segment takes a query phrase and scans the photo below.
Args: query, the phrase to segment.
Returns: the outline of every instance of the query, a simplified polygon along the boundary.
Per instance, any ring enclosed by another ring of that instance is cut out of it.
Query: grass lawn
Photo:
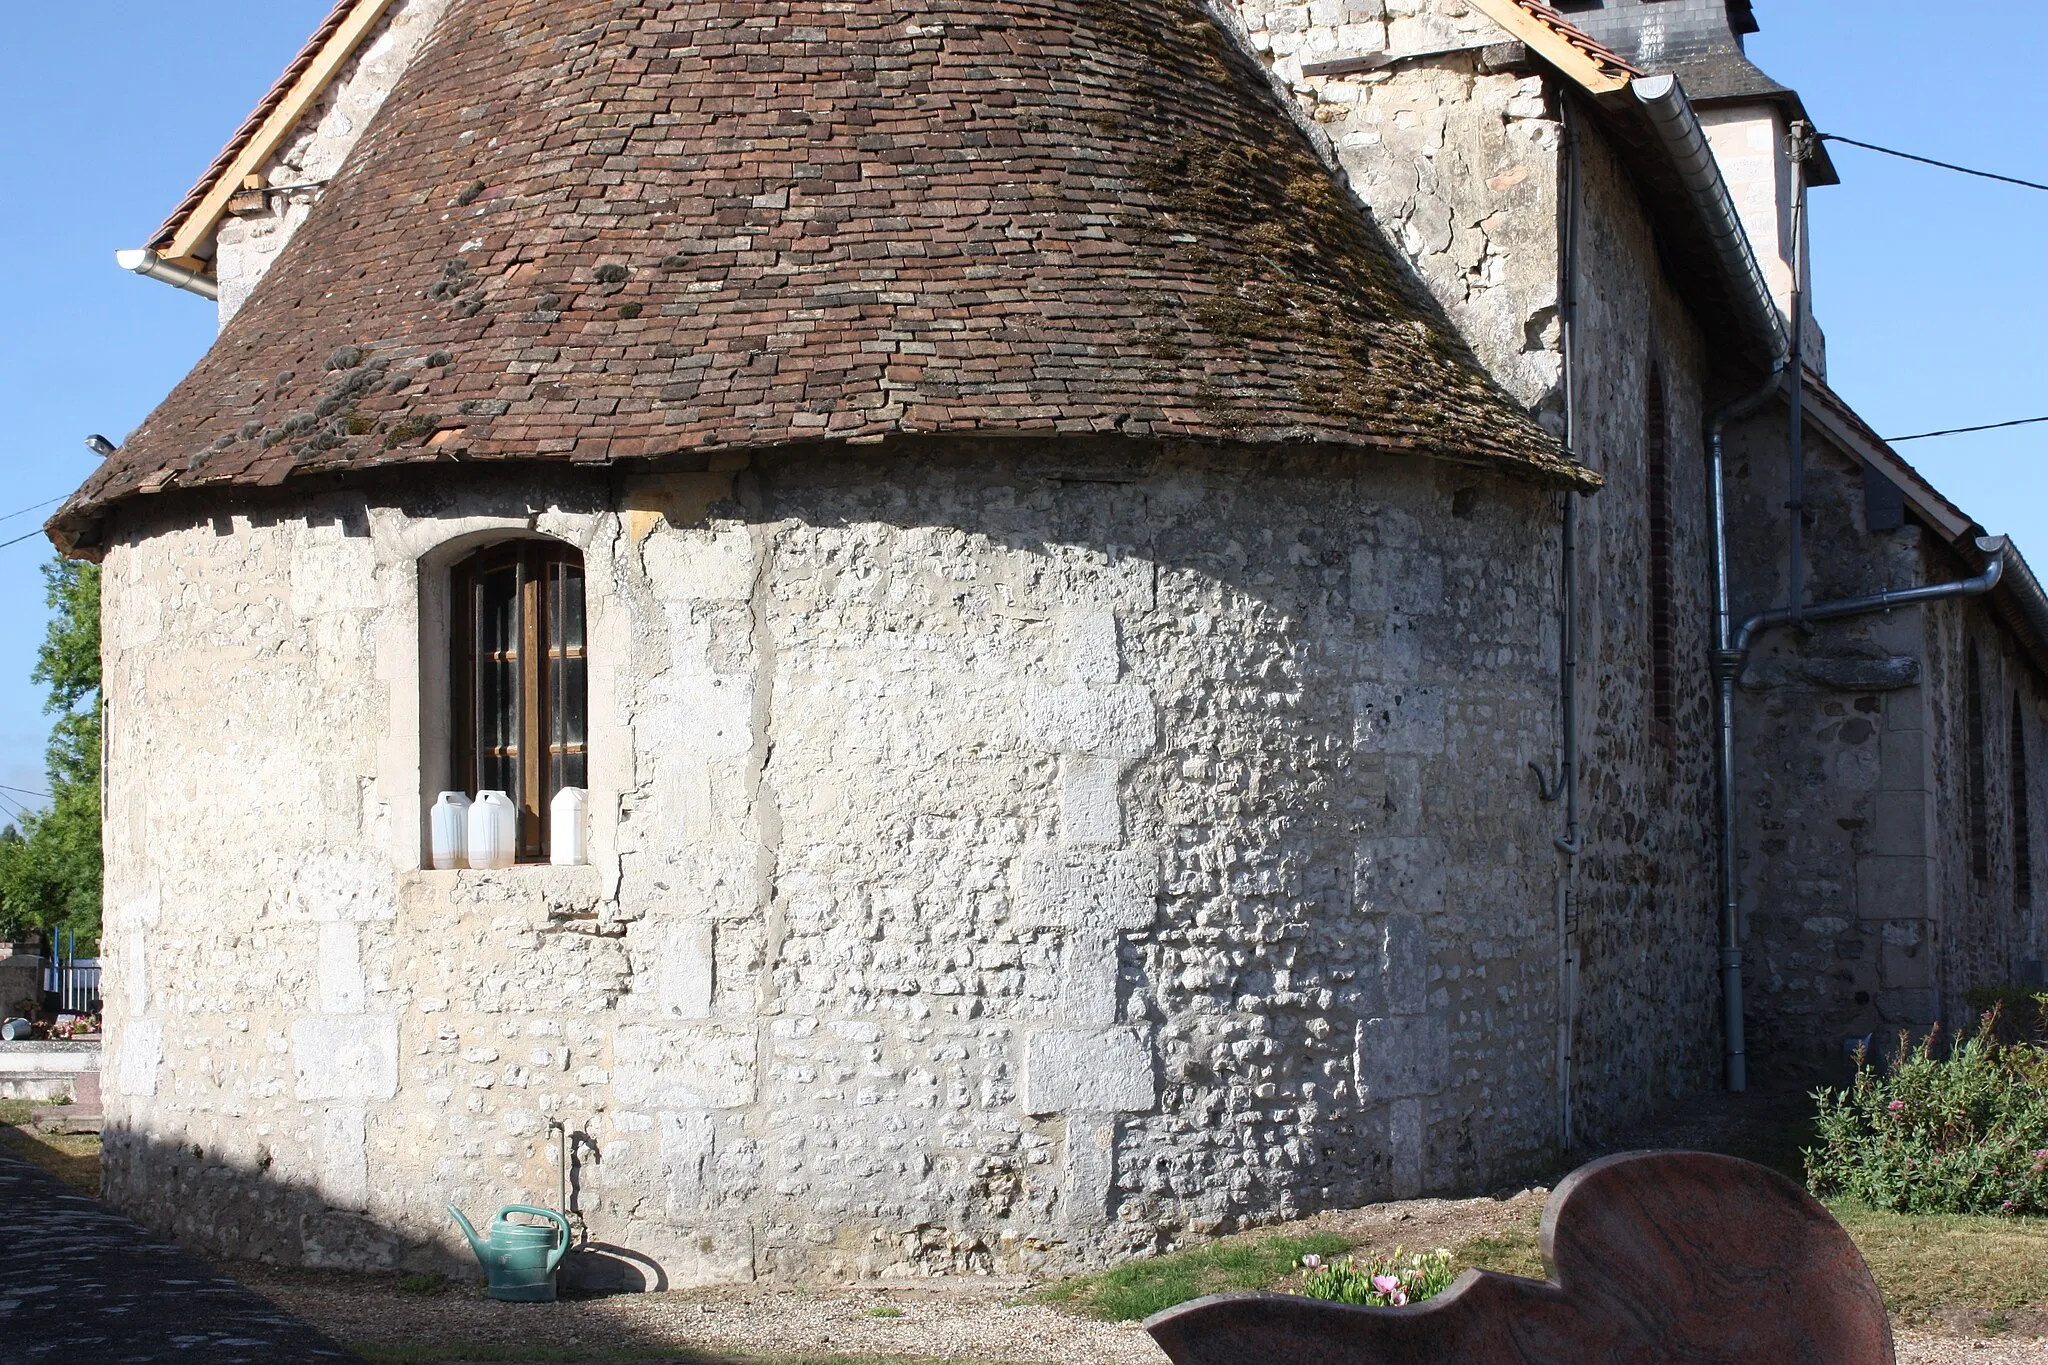
[[[1066,1280],[1038,1291],[1036,1298],[1106,1322],[1135,1320],[1200,1296],[1234,1290],[1291,1290],[1299,1283],[1298,1264],[1303,1255],[1340,1256],[1361,1246],[1359,1238],[1326,1232],[1299,1237],[1259,1233],[1241,1234],[1187,1250],[1128,1263],[1098,1274]],[[1466,1240],[1450,1248],[1458,1268],[1481,1268],[1540,1279],[1545,1274],[1537,1243],[1538,1225],[1534,1220],[1502,1233]]]
[[[2048,1218],[2014,1218],[1989,1215],[1908,1215],[1874,1210],[1844,1199],[1828,1206],[1852,1236],[1877,1279],[1888,1307],[1909,1321],[1928,1318],[1941,1309],[1961,1307],[1992,1318],[2011,1310],[2048,1303]]]
[[[1989,1215],[1913,1216],[1872,1210],[1849,1201],[1836,1201],[1829,1208],[1852,1236],[1871,1268],[1889,1308],[1910,1323],[1956,1308],[1992,1321],[2013,1310],[2048,1304],[2048,1218],[2003,1218]],[[1295,1267],[1303,1254],[1341,1255],[1354,1249],[1354,1239],[1333,1234],[1299,1237],[1252,1233],[1125,1265],[1099,1274],[1067,1280],[1037,1292],[1039,1299],[1091,1317],[1110,1321],[1135,1320],[1203,1295],[1232,1290],[1293,1290],[1300,1281]],[[1459,1268],[1480,1268],[1532,1278],[1545,1278],[1535,1222],[1498,1234],[1464,1241],[1450,1248]]]
[[[28,1128],[33,1109],[42,1106],[40,1101],[0,1100],[0,1147],[55,1175],[81,1193],[97,1198],[100,1191],[100,1162],[101,1140],[97,1135],[43,1135]]]

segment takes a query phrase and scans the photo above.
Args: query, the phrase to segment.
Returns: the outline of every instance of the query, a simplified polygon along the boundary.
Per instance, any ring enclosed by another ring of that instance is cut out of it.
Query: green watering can
[[[555,1210],[514,1204],[501,1209],[490,1227],[490,1237],[484,1240],[459,1210],[450,1205],[448,1210],[469,1239],[472,1248],[487,1274],[489,1295],[495,1299],[517,1302],[553,1302],[556,1298],[555,1272],[573,1240],[570,1224]],[[510,1222],[508,1216],[517,1212],[551,1220],[552,1226]]]

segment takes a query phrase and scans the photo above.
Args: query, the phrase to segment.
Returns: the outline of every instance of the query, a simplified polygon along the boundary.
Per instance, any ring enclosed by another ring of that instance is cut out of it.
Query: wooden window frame
[[[551,799],[561,789],[553,784],[553,759],[559,754],[580,754],[588,764],[588,644],[551,647],[549,623],[557,604],[550,600],[551,568],[573,568],[579,583],[583,583],[583,555],[572,546],[544,540],[514,540],[485,547],[457,563],[451,571],[449,662],[452,770],[456,784],[474,799],[481,787],[479,733],[481,700],[477,660],[481,647],[481,578],[508,568],[516,569],[518,694],[516,731],[519,790],[513,796],[519,813],[518,862],[547,862],[551,851]],[[559,699],[553,695],[550,663],[558,657],[582,659],[586,672],[582,744],[569,743],[558,722]],[[587,624],[587,597],[581,614]]]

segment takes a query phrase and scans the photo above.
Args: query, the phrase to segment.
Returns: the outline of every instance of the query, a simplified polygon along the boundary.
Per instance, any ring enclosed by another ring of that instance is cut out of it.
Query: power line
[[[55,799],[52,793],[15,787],[0,783],[0,790],[43,799]]]
[[[2041,183],[1961,166],[1833,134],[1818,134],[1820,140],[1826,142],[1838,142],[1902,159],[1968,175],[2037,190],[2048,191],[2048,184]]]
[[[0,516],[0,522],[6,522],[61,502],[65,499],[62,496]]]
[[[5,542],[0,542],[0,549],[4,549],[36,538],[44,534],[40,528]]]
[[[1904,436],[1885,438],[1888,443],[1896,444],[1901,442],[2015,427],[2048,422],[2048,416],[2039,417],[1935,431]]]

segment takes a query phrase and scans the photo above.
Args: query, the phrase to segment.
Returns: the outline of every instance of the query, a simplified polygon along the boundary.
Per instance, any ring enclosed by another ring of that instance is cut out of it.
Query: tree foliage
[[[27,930],[63,927],[76,931],[82,950],[97,943],[101,909],[101,738],[100,571],[96,565],[60,560],[44,567],[47,601],[54,615],[31,678],[49,688],[45,709],[56,717],[45,757],[52,805],[0,833],[0,935],[17,935]]]

